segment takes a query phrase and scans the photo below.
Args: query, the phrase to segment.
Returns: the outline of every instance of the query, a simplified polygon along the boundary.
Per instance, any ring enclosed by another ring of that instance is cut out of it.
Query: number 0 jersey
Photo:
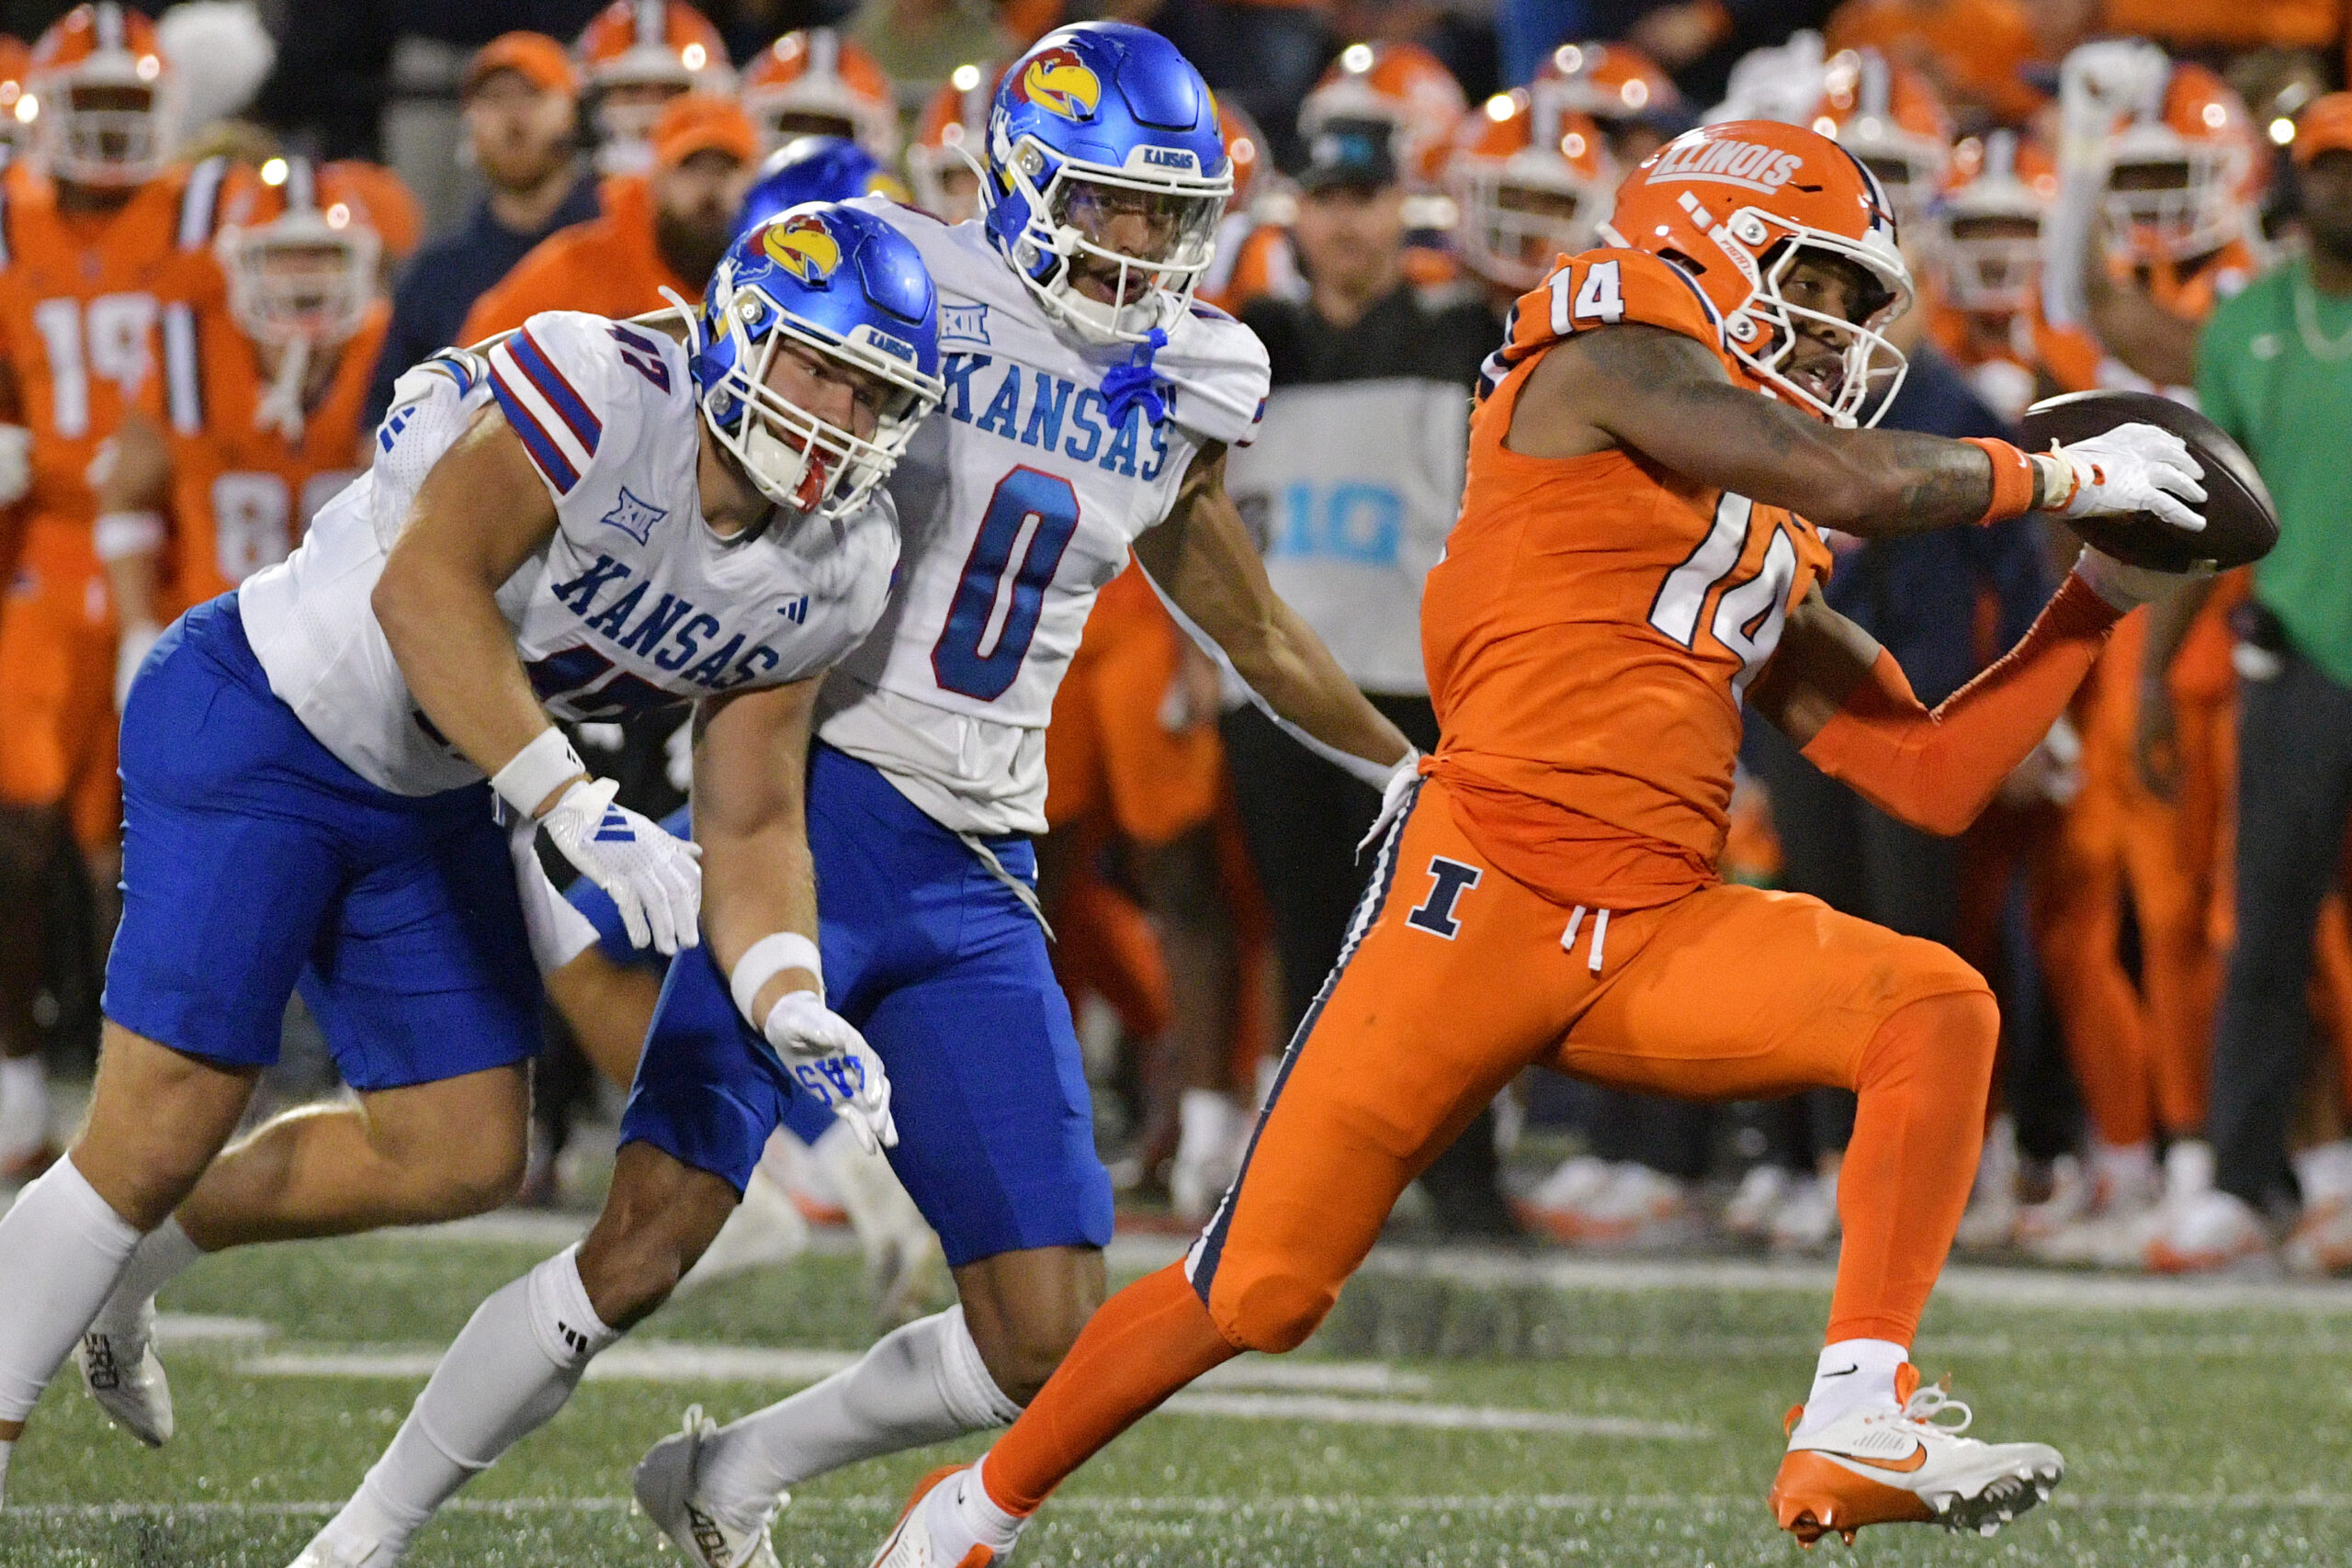
[[[851,202],[889,221],[916,244],[938,288],[945,399],[891,479],[906,541],[899,584],[875,634],[827,682],[820,734],[826,742],[872,763],[932,818],[956,831],[996,834],[1046,830],[1044,737],[1055,696],[1099,589],[1124,569],[1133,538],[1167,517],[1193,456],[1208,442],[1245,443],[1256,428],[1269,383],[1265,352],[1252,333],[1221,312],[1199,304],[1179,321],[1155,359],[1166,411],[1156,423],[1133,406],[1116,424],[1106,417],[1100,389],[1105,370],[1127,360],[1128,347],[1084,348],[1057,332],[977,221],[952,227],[881,197]]]
[[[762,532],[724,541],[708,528],[699,507],[700,420],[684,350],[666,335],[575,312],[540,314],[487,353],[448,352],[402,375],[377,437],[371,470],[325,505],[295,554],[249,578],[239,592],[245,631],[275,692],[337,758],[379,788],[415,796],[471,784],[483,776],[417,710],[370,605],[370,596],[422,481],[484,404],[494,400],[540,473],[559,514],[555,536],[495,595],[533,685],[550,715],[565,720],[612,719],[702,696],[808,679],[831,666],[870,630],[885,599],[899,545],[888,499],[832,523],[777,513]]]
[[[1829,572],[1830,554],[1814,526],[1789,512],[1684,479],[1623,448],[1566,459],[1532,458],[1504,447],[1517,399],[1544,350],[1582,330],[1638,321],[1705,342],[1743,383],[1709,301],[1679,270],[1647,253],[1609,248],[1566,259],[1546,284],[1519,299],[1474,418],[1463,513],[1424,589],[1422,646],[1442,739],[1430,767],[1454,786],[1465,830],[1499,868],[1560,903],[1621,909],[1655,906],[1717,880],[1746,687],[1776,649],[1787,612]]]

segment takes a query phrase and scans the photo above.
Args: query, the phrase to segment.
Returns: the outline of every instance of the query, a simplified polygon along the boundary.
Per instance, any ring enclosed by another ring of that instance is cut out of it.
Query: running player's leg
[[[2146,1010],[2121,961],[2120,947],[2125,831],[2121,781],[2104,777],[2095,758],[2083,793],[2066,807],[2052,839],[2037,857],[2032,874],[2034,911],[2044,972],[2095,1135],[2103,1143],[2122,1147],[2147,1136],[2151,1070]]]
[[[49,898],[42,881],[56,844],[72,772],[64,731],[70,709],[74,605],[49,550],[30,554],[0,607],[0,1177],[17,1180],[37,1173],[54,1154],[49,1134],[50,1108],[35,1007],[48,941]]]

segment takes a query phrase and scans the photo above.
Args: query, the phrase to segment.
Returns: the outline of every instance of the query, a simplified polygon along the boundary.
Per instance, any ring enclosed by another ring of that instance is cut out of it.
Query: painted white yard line
[[[1583,1416],[1558,1412],[1373,1399],[1351,1399],[1306,1393],[1185,1393],[1169,1399],[1160,1409],[1178,1415],[1255,1420],[1295,1420],[1324,1424],[1450,1430],[1507,1431],[1644,1439],[1696,1440],[1714,1436],[1709,1428],[1623,1417]]]
[[[277,1332],[275,1325],[259,1318],[207,1314],[161,1313],[156,1319],[156,1341],[162,1348],[251,1344],[267,1338]]]

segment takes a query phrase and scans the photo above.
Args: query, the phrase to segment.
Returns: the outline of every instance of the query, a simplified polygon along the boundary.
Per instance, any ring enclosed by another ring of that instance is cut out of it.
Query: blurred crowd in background
[[[1257,530],[1276,585],[1418,746],[1438,739],[1420,670],[1419,584],[1459,505],[1469,394],[1516,299],[1544,286],[1553,257],[1605,243],[1612,192],[1678,131],[1711,119],[1772,118],[1836,137],[1883,182],[1920,305],[1893,330],[1911,357],[1882,423],[1948,435],[2002,435],[2038,397],[2108,386],[2199,398],[2247,446],[2283,502],[2285,543],[2262,569],[2127,623],[2064,722],[1973,829],[1956,840],[1902,827],[1819,773],[1764,727],[1750,727],[1724,868],[1952,947],[1996,982],[2006,1060],[1962,1249],[2174,1272],[2266,1265],[2352,1269],[2352,934],[2341,901],[2352,804],[2352,467],[2324,432],[2352,425],[2352,111],[2342,0],[196,0],[164,8],[127,42],[88,7],[0,5],[0,118],[15,163],[6,190],[51,176],[70,185],[85,145],[220,172],[219,260],[264,374],[242,410],[204,410],[204,421],[250,421],[343,448],[313,457],[297,502],[153,507],[164,534],[97,544],[107,570],[78,628],[128,671],[172,614],[284,555],[322,497],[363,463],[395,374],[557,307],[621,316],[699,295],[750,189],[794,166],[808,195],[887,194],[953,219],[972,217],[999,67],[1046,29],[1108,13],[1174,39],[1217,90],[1237,189],[1204,298],[1241,317],[1268,344],[1275,391],[1227,482]],[[1236,1169],[1260,1086],[1340,948],[1378,800],[1243,702],[1131,571],[1102,594],[1047,733],[1052,824],[1039,889],[1086,1043],[1102,1148],[1136,1215],[1193,1224]],[[1444,1235],[1598,1248],[1837,1246],[1836,1185],[1851,1096],[1709,1108],[1604,1092],[1541,1074],[1511,1089],[1430,1172],[1399,1224]],[[96,742],[51,766],[9,761],[0,735],[0,1161],[32,1169],[56,1132],[43,1077],[86,1073],[110,916],[112,753]],[[1899,658],[1932,705],[2022,633],[2074,547],[2034,519],[1874,545],[1838,538],[1830,599]],[[658,816],[684,799],[676,716],[582,727],[592,764],[624,780],[625,800]],[[561,1151],[601,1090],[588,1067],[606,1048],[552,1020],[539,1081],[535,1192],[554,1195]],[[22,498],[0,536],[16,584],[0,609],[0,663],[39,621],[39,533]],[[982,405],[951,357],[944,416],[985,423],[1022,412]],[[278,1070],[280,1102],[329,1089],[321,1055]],[[191,510],[207,511],[205,558],[184,547]]]

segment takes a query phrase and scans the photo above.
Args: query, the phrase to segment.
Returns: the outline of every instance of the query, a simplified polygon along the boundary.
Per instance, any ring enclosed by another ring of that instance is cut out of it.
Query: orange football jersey
[[[172,533],[165,570],[166,615],[173,615],[236,587],[251,573],[283,559],[300,540],[317,509],[357,475],[365,398],[390,319],[390,304],[378,300],[356,333],[341,345],[339,360],[321,401],[306,415],[300,442],[289,442],[279,429],[257,427],[255,413],[266,391],[254,347],[223,310],[206,311],[201,318],[199,345],[206,418],[201,434],[173,435]]]
[[[14,164],[0,178],[0,351],[14,382],[20,420],[34,432],[31,488],[25,501],[32,529],[64,525],[87,532],[96,517],[96,495],[86,474],[102,444],[133,406],[186,426],[195,416],[187,378],[164,375],[168,342],[193,343],[195,309],[220,299],[223,286],[210,249],[220,197],[231,173],[223,159],[188,168],[175,168],[138,189],[126,205],[108,214],[75,214],[60,209],[57,185],[28,164]]]
[[[662,258],[656,245],[651,189],[643,178],[625,176],[607,180],[601,188],[602,215],[554,233],[522,258],[509,274],[476,301],[459,332],[458,344],[468,346],[520,326],[534,314],[551,310],[578,310],[621,319],[662,307],[662,289],[666,288],[691,302],[701,299],[702,287],[677,276]]]
[[[1443,739],[1426,769],[1450,784],[1467,835],[1500,869],[1559,903],[1624,910],[1660,904],[1719,879],[1745,689],[1776,649],[1787,611],[1830,572],[1830,553],[1814,526],[1789,512],[1690,481],[1621,448],[1563,460],[1529,457],[1504,447],[1517,398],[1542,352],[1577,331],[1628,321],[1659,326],[1706,343],[1741,381],[1713,308],[1685,275],[1649,253],[1603,248],[1564,260],[1548,283],[1519,299],[1474,420],[1463,513],[1424,591],[1424,660]]]

